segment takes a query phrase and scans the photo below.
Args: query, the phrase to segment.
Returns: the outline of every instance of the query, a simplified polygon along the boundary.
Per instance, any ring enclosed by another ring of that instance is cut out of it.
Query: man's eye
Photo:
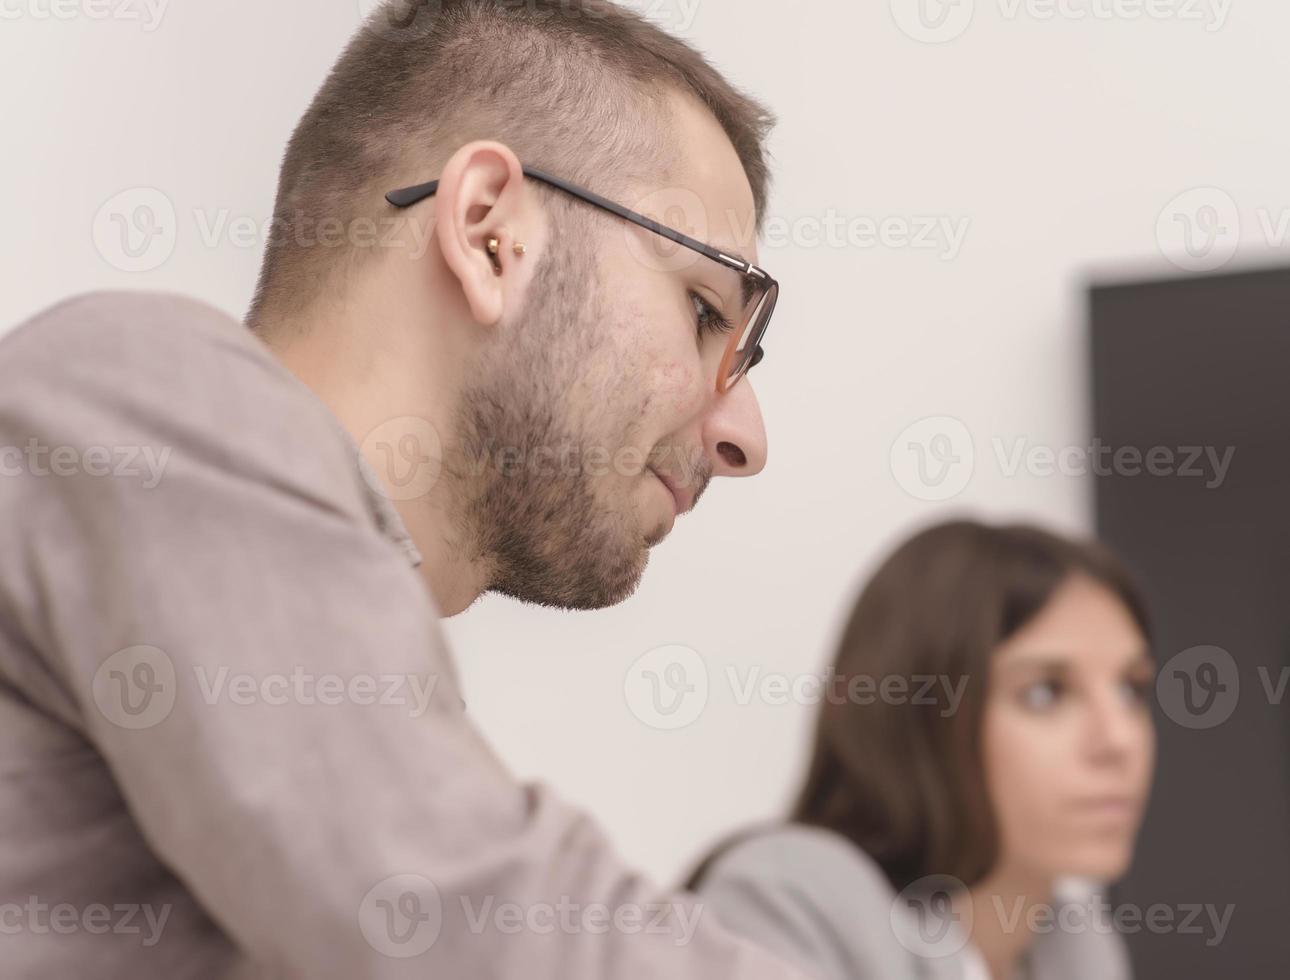
[[[724,333],[729,331],[732,325],[718,310],[693,291],[689,293],[695,307],[696,321],[696,328],[701,339],[706,333]]]

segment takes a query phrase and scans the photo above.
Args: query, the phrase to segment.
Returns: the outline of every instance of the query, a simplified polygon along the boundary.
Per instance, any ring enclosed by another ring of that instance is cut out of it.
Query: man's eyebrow
[[[741,309],[746,309],[751,301],[756,288],[753,277],[742,271],[733,269],[727,266],[722,267],[740,276],[741,282]],[[736,252],[719,247],[710,245],[715,250],[727,258],[733,259],[747,268],[753,264]]]
[[[710,246],[727,258],[733,259],[746,267],[752,265],[750,262],[737,252],[727,250],[718,246]]]

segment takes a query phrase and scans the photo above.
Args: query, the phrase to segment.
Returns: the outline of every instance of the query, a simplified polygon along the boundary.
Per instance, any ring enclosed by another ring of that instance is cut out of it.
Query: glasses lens
[[[768,289],[764,282],[758,281],[757,290],[750,302],[751,310],[745,321],[744,326],[737,339],[730,359],[726,382],[727,388],[740,378],[751,366],[760,342],[764,336],[777,299],[778,284],[771,284]]]

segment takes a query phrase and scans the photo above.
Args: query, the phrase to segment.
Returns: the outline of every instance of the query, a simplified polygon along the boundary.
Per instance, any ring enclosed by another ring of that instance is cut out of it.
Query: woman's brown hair
[[[1122,601],[1145,636],[1149,626],[1143,600],[1121,563],[1097,543],[1070,540],[1029,525],[992,526],[962,519],[928,528],[905,542],[883,563],[860,594],[842,634],[829,679],[831,691],[851,691],[854,678],[867,682],[871,692],[886,678],[903,678],[905,698],[826,697],[819,714],[808,772],[789,819],[797,823],[826,828],[848,838],[880,865],[896,890],[930,873],[951,875],[970,886],[990,872],[998,853],[997,833],[983,768],[981,736],[991,657],[994,650],[1031,620],[1070,576],[1082,573],[1105,587]],[[689,880],[693,888],[733,839],[704,861]],[[950,691],[963,684],[961,700],[950,695]],[[918,679],[936,678],[924,691]]]

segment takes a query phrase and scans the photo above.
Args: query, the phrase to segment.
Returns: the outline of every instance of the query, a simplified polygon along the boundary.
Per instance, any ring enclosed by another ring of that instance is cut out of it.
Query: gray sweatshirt
[[[690,896],[665,893],[621,862],[597,824],[542,786],[515,782],[469,720],[434,604],[413,566],[420,560],[393,507],[364,476],[354,444],[325,406],[238,321],[202,303],[174,296],[118,292],[77,297],[39,314],[0,341],[0,977],[14,978],[490,978],[709,980],[724,977],[792,980],[797,971],[722,930]]]
[[[971,923],[909,892],[896,893],[878,865],[846,838],[827,830],[791,824],[754,834],[734,845],[715,860],[698,887],[706,908],[725,924],[796,963],[822,980],[990,980],[986,965],[971,940]],[[1014,980],[1129,980],[1129,965],[1121,937],[1109,929],[1111,919],[1093,893],[1052,903],[1050,915],[1033,919],[1042,931],[1034,937]],[[1005,925],[1023,920],[1004,905],[998,911]]]

